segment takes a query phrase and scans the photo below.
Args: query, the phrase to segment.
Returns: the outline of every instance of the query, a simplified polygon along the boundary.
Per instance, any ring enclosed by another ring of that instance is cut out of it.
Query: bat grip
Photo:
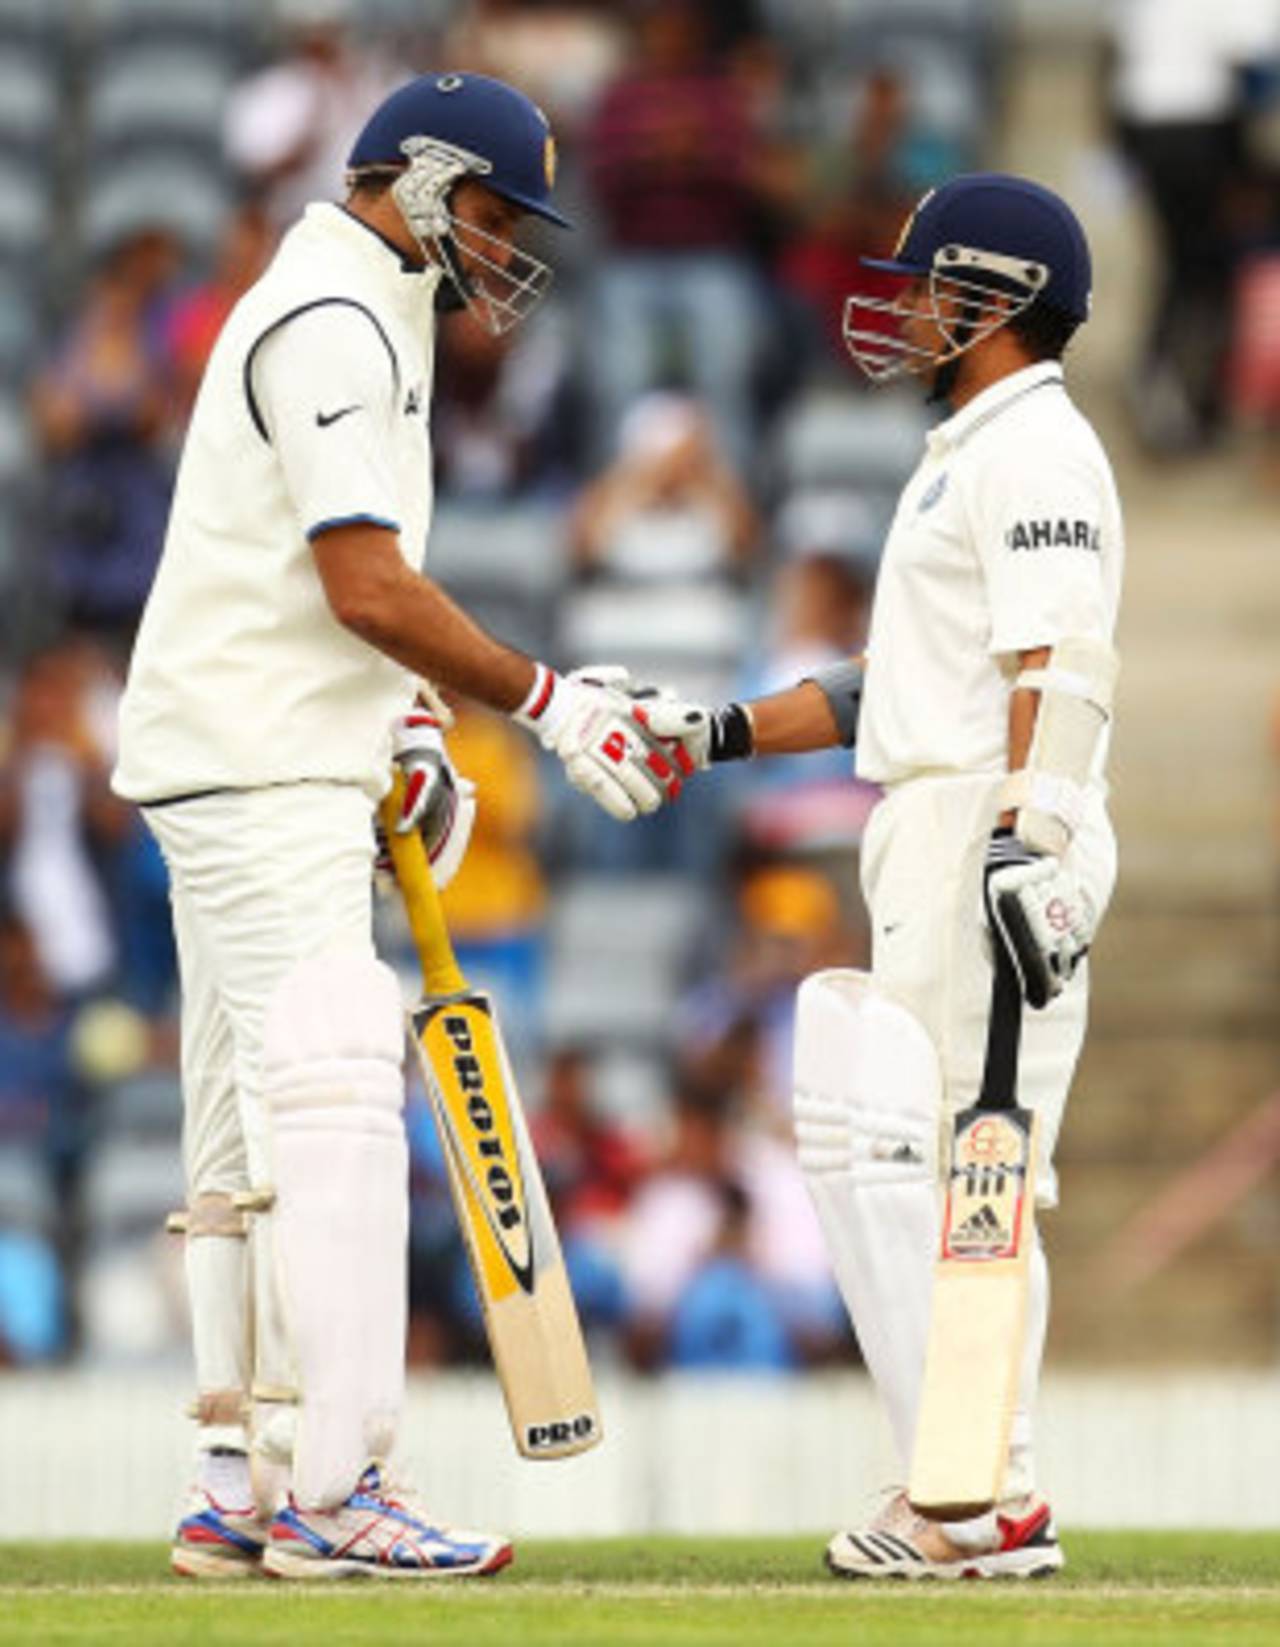
[[[423,841],[416,829],[401,834],[397,829],[404,789],[404,776],[397,768],[390,791],[380,804],[380,820],[394,867],[395,876],[421,966],[425,993],[442,996],[463,992],[467,985],[455,957]]]
[[[976,1107],[985,1110],[1013,1109],[1017,1104],[1017,1082],[1022,1020],[1022,994],[1016,971],[1004,944],[995,936],[991,1000],[986,1051],[981,1088]]]

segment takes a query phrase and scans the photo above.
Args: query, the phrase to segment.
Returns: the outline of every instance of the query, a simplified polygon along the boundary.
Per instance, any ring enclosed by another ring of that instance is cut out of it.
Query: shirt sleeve
[[[1079,452],[1068,451],[1035,456],[1022,451],[1012,463],[1008,455],[994,452],[975,475],[970,498],[972,528],[987,587],[991,618],[989,650],[996,655],[1051,645],[1068,636],[1106,637],[1109,629],[1102,566],[1104,535],[1111,521],[1104,478]]]
[[[387,342],[372,315],[350,303],[325,302],[297,314],[263,339],[250,359],[248,389],[253,407],[276,452],[300,529],[310,541],[334,526],[364,522],[399,531],[399,500],[392,460],[397,389],[396,364]]]

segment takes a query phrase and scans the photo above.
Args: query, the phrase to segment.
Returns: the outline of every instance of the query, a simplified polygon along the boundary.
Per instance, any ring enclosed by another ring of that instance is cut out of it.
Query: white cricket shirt
[[[376,798],[387,786],[390,721],[412,698],[412,682],[402,668],[343,628],[330,612],[310,544],[327,526],[368,520],[396,531],[406,563],[421,567],[432,504],[428,424],[438,271],[411,271],[395,248],[338,206],[317,204],[287,233],[270,267],[234,308],[212,352],[186,437],[161,564],[140,627],[121,708],[120,753],[112,784],[120,794],[142,803],[207,791],[318,779],[358,783]]]
[[[1006,768],[1008,702],[1019,653],[1070,637],[1113,638],[1124,562],[1121,512],[1111,468],[1097,436],[1067,396],[1058,362],[1031,365],[991,386],[928,435],[924,458],[901,495],[884,551],[876,585],[856,749],[858,775],[886,785],[931,773],[1003,772]]]

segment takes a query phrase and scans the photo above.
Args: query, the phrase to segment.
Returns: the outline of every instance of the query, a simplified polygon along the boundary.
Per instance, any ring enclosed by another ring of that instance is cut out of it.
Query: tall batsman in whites
[[[409,1576],[493,1572],[511,1558],[504,1538],[448,1529],[386,1478],[404,1380],[407,1200],[401,997],[393,973],[375,958],[371,935],[372,818],[395,756],[407,770],[404,829],[427,825],[440,864],[458,857],[468,800],[453,781],[435,728],[409,712],[420,675],[510,713],[563,759],[571,781],[624,820],[660,803],[666,769],[659,758],[618,763],[638,734],[615,688],[554,672],[494,641],[420,571],[431,516],[429,410],[436,314],[466,304],[496,333],[519,321],[546,288],[550,271],[512,241],[525,213],[564,224],[551,202],[556,147],[542,113],[518,91],[483,76],[439,73],[409,81],[375,110],[351,149],[346,204],[312,204],[228,320],[207,369],[187,436],[162,563],[142,623],[123,706],[117,791],[142,805],[170,869],[183,994],[187,1268],[193,1317],[199,1435],[196,1486],[174,1542],[173,1563],[184,1574],[233,1578],[256,1570],[321,1577],[364,1571]]]
[[[855,742],[857,771],[886,789],[863,841],[862,876],[873,927],[872,973],[820,972],[803,983],[798,1004],[795,1111],[799,1152],[868,1366],[886,1405],[907,1481],[921,1401],[939,1232],[938,1172],[952,1117],[978,1097],[991,1008],[993,943],[1007,946],[1026,1000],[1016,1101],[1037,1116],[1039,1206],[1056,1202],[1053,1150],[1085,1029],[1088,974],[1082,961],[1112,892],[1116,859],[1103,778],[1123,553],[1121,514],[1110,467],[1095,433],[1066,393],[1060,357],[1090,306],[1090,253],[1080,225],[1065,201],[1029,180],[986,173],[956,178],[920,201],[891,258],[870,265],[899,285],[892,298],[856,293],[847,302],[844,334],[853,357],[877,381],[914,373],[946,411],[901,497],[880,564],[865,671],[853,660],[765,700],[713,709],[658,699],[647,712],[652,731],[681,738],[696,764]],[[996,1509],[961,1522],[923,1520],[898,1493],[867,1527],[836,1535],[826,1551],[831,1570],[848,1577],[1037,1575],[1062,1565],[1048,1505],[1036,1489],[1031,1424],[1047,1316],[1047,1269],[1038,1241],[1032,1249],[1022,1338],[1008,1341],[1017,1399]],[[992,1369],[972,1360],[954,1367],[955,1388],[993,1386]]]

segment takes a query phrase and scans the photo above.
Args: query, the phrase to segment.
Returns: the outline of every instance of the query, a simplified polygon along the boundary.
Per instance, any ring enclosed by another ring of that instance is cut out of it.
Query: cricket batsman
[[[168,865],[182,989],[186,1264],[193,1324],[198,1442],[195,1488],[173,1544],[173,1567],[196,1577],[490,1574],[512,1559],[504,1537],[447,1528],[386,1475],[403,1394],[408,1200],[401,995],[393,972],[375,957],[371,931],[372,820],[395,758],[407,775],[400,830],[422,829],[441,881],[462,855],[474,805],[429,715],[414,709],[416,678],[426,677],[511,715],[561,758],[572,782],[621,820],[657,807],[675,773],[639,731],[612,677],[563,676],[491,639],[421,571],[432,511],[429,412],[437,314],[466,305],[495,333],[518,323],[546,289],[551,272],[513,240],[526,213],[565,225],[551,201],[556,149],[544,115],[520,91],[481,75],[436,73],[406,83],[375,109],[350,152],[346,203],[311,205],[227,321],[207,368],[186,439],[161,566],[144,615],[124,697],[116,790],[141,806]]]
[[[1090,312],[1091,258],[1083,230],[1067,203],[1045,188],[1014,175],[962,175],[924,197],[909,219],[893,256],[868,265],[898,283],[894,297],[857,291],[847,299],[844,333],[851,355],[878,382],[912,373],[946,410],[899,502],[880,565],[867,653],[768,698],[713,709],[659,698],[646,711],[651,730],[680,740],[695,765],[855,743],[857,774],[884,787],[863,843],[861,873],[874,934],[871,976],[831,970],[807,978],[797,1001],[795,1119],[799,1154],[865,1359],[887,1410],[906,1480],[920,1402],[939,1229],[939,1141],[948,1120],[977,1097],[990,1017],[994,945],[1012,960],[1025,1004],[1017,1101],[1035,1113],[1039,1142],[1037,1204],[1056,1203],[1053,1151],[1086,1026],[1088,950],[1111,895],[1117,862],[1103,775],[1116,662],[1113,643],[1123,564],[1122,516],[1107,455],[1064,387],[1062,353]],[[1037,1490],[1031,1427],[1047,1317],[1048,1273],[1039,1242],[1031,1250],[1023,1341],[1002,1496],[992,1512],[961,1522],[923,1520],[898,1491],[869,1526],[834,1536],[826,1557],[835,1574],[860,1578],[1038,1576],[1063,1564],[1048,1505]]]

